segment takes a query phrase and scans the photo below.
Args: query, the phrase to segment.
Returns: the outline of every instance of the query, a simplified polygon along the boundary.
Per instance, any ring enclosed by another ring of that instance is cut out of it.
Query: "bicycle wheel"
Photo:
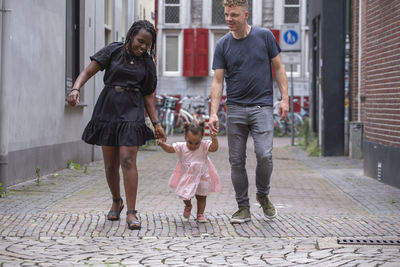
[[[294,112],[293,117],[290,113],[288,116],[286,120],[287,120],[287,129],[290,134],[291,132],[291,126],[293,123],[294,135],[297,136],[300,134],[300,133],[302,125],[303,120],[302,120],[301,116],[295,113]]]
[[[226,133],[226,129],[227,131],[226,127],[227,123],[226,117],[226,113],[222,111],[218,111],[220,112],[217,112],[217,114],[219,122],[219,135],[225,135]]]
[[[285,135],[288,129],[287,130],[286,120],[282,121],[280,121],[280,117],[278,115],[274,114],[273,119],[274,117],[274,134],[279,137],[281,137]]]
[[[177,120],[175,124],[175,128],[174,126],[176,132],[182,133],[184,130],[184,123],[186,122],[190,123],[189,119],[185,116],[181,114],[179,114]]]
[[[166,132],[167,136],[169,133],[172,137],[173,136],[174,120],[174,113],[170,110],[168,110],[166,117]]]

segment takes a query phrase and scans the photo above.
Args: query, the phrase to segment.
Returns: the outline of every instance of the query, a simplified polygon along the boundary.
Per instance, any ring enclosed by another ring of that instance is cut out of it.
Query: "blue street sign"
[[[284,33],[284,40],[287,44],[292,45],[294,45],[297,41],[298,43],[298,35],[296,31],[292,30],[289,30]]]
[[[283,52],[284,51],[293,51],[291,52],[297,51],[301,51],[300,25],[298,24],[285,24],[281,25],[281,39],[280,46]]]

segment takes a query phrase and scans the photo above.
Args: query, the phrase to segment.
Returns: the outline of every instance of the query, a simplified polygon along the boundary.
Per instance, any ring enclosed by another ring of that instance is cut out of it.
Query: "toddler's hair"
[[[192,123],[185,122],[184,125],[184,134],[186,137],[189,131],[193,134],[196,135],[198,135],[200,132],[201,136],[204,136],[205,122],[201,121],[202,122],[197,122],[197,121],[195,122],[190,122]]]

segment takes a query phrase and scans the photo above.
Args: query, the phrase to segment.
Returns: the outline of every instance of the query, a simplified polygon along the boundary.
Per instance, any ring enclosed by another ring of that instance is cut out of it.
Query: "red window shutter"
[[[190,28],[191,29],[184,29],[184,37],[183,66],[183,76],[194,76],[194,55],[195,57],[194,50],[195,52],[194,45],[194,29]]]
[[[280,30],[276,29],[270,29],[270,30],[274,36],[278,44],[280,43]]]
[[[293,112],[298,113],[302,112],[301,111],[301,96],[294,96],[293,99]]]
[[[274,36],[278,44],[280,43],[280,30],[274,29],[270,29],[270,30]],[[271,63],[272,77],[275,78],[275,71],[272,65]]]
[[[197,28],[196,31],[196,53],[195,72],[195,76],[208,76],[208,58],[209,36],[208,29],[204,28]]]

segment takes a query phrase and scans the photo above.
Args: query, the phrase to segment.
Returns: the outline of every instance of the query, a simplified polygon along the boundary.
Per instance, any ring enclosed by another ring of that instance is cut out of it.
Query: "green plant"
[[[86,164],[84,167],[84,174],[88,174],[88,167]]]
[[[36,178],[35,181],[37,185],[40,185],[40,179],[41,177],[40,172],[40,168],[38,167],[37,166],[35,172],[36,176],[35,174]]]
[[[1,182],[0,184],[0,198],[2,198],[6,196],[7,195],[7,191],[5,187]]]
[[[143,145],[139,147],[139,151],[140,149],[141,151],[153,149],[153,147],[157,146],[157,140],[150,140],[148,141]]]
[[[80,170],[81,169],[81,165],[79,163],[75,163],[70,160],[68,160],[67,163],[67,168],[70,169]]]
[[[321,151],[320,151],[318,142],[318,138],[315,133],[313,136],[311,140],[306,148],[306,151],[309,156],[313,156],[318,157],[321,155]]]
[[[299,143],[303,148],[307,148],[309,145],[311,137],[310,124],[310,119],[306,117],[303,119],[303,123],[302,123],[299,135],[299,139],[300,139]]]

